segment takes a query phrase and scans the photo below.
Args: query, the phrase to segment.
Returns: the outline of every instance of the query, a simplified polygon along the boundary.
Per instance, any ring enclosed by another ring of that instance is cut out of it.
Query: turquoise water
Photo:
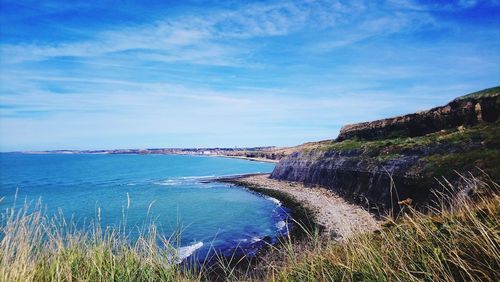
[[[73,216],[82,227],[84,221],[97,218],[97,212],[100,208],[101,226],[119,226],[123,221],[123,210],[126,210],[126,222],[132,239],[136,234],[137,227],[143,226],[152,217],[163,234],[168,237],[181,227],[182,231],[180,246],[181,255],[187,258],[195,249],[198,257],[204,257],[211,248],[229,255],[238,246],[248,252],[254,252],[265,241],[272,241],[284,232],[284,221],[288,213],[276,200],[264,197],[240,188],[225,184],[206,181],[219,176],[263,172],[269,172],[274,168],[274,164],[226,158],[195,156],[165,155],[134,155],[48,154],[0,154],[0,196],[6,197],[0,204],[0,209],[5,210],[13,205],[22,206],[25,199],[34,202],[41,198],[49,213],[54,213],[61,209],[67,218]],[[18,192],[18,200],[14,203],[16,188]]]

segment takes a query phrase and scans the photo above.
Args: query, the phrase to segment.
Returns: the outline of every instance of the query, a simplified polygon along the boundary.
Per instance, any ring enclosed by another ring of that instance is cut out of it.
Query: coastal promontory
[[[410,203],[415,206],[425,206],[433,201],[435,193],[446,189],[445,182],[460,183],[462,174],[470,174],[480,177],[489,177],[497,181],[500,177],[500,123],[499,119],[500,107],[500,87],[495,87],[456,98],[445,106],[437,107],[430,110],[397,117],[344,126],[337,139],[305,144],[299,147],[279,162],[271,175],[273,179],[301,182],[310,186],[317,185],[328,188],[347,199],[384,211],[400,207],[400,203]]]

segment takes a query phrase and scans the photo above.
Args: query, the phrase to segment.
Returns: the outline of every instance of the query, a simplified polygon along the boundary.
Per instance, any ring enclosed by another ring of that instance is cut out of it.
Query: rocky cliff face
[[[308,185],[318,185],[329,188],[345,198],[360,203],[378,207],[384,210],[390,207],[392,202],[402,199],[410,198],[425,201],[429,191],[420,191],[426,187],[419,187],[420,176],[411,172],[408,169],[419,161],[417,156],[409,156],[381,163],[373,162],[369,160],[363,160],[358,152],[324,152],[318,151],[298,152],[287,157],[280,162],[272,173],[271,178],[302,182]],[[391,190],[391,181],[399,188],[397,193]]]
[[[397,202],[409,198],[415,204],[427,203],[432,197],[431,189],[437,186],[435,178],[442,176],[453,177],[453,170],[474,170],[477,166],[483,168],[494,177],[498,177],[500,168],[500,124],[498,120],[500,111],[500,96],[490,91],[488,96],[466,96],[455,100],[443,107],[439,107],[423,112],[390,119],[381,120],[370,123],[364,123],[345,127],[336,141],[322,142],[298,151],[282,159],[272,173],[271,178],[302,182],[308,185],[319,185],[333,190],[347,199],[376,206],[384,210],[398,206]]]
[[[371,140],[400,137],[411,137],[420,136],[441,130],[454,128],[458,126],[470,126],[485,122],[493,122],[497,120],[500,113],[500,87],[487,89],[489,96],[473,95],[458,98],[444,106],[431,109],[423,112],[369,122],[347,125],[342,128],[337,139],[339,141],[356,138],[364,140]]]

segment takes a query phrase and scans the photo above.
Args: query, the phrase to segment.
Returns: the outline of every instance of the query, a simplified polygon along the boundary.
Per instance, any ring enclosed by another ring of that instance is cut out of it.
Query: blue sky
[[[500,1],[459,1],[254,1],[19,1],[1,0],[0,87],[0,150],[91,149],[123,148],[294,145],[309,141],[335,138],[342,125],[412,112],[443,104],[457,96],[500,84]]]

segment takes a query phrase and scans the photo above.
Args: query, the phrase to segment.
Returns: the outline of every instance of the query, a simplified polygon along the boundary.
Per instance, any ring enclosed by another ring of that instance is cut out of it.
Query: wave
[[[197,182],[201,180],[207,180],[215,178],[215,176],[213,175],[207,175],[205,176],[191,176],[177,177],[169,178],[152,182],[153,184],[158,185],[168,186],[179,185],[184,183],[188,183]]]
[[[178,263],[192,255],[194,252],[203,246],[203,242],[198,242],[194,244],[189,246],[181,247],[177,250],[178,255],[177,262]]]
[[[166,180],[153,182],[153,184],[158,185],[169,186],[178,185],[182,183],[181,181],[172,179],[168,179]]]
[[[251,240],[252,243],[256,243],[257,242],[262,241],[262,238],[256,237],[252,237]]]
[[[249,242],[252,243],[252,244],[263,240],[262,238],[258,237],[251,237],[250,239],[246,238],[234,240],[239,243],[245,243]]]
[[[214,175],[209,175],[207,176],[191,176],[179,177],[179,179],[183,179],[187,180],[192,179],[208,179],[213,178],[216,176]]]
[[[280,231],[284,228],[286,227],[286,222],[284,221],[280,221],[275,224],[276,228],[278,228],[279,232]]]
[[[281,206],[282,205],[281,201],[280,201],[277,199],[269,196],[265,196],[265,200],[266,199],[273,202],[274,203],[278,206]]]
[[[151,183],[158,185],[170,186],[175,185],[179,185],[185,183],[205,183],[222,178],[238,177],[239,176],[246,175],[246,173],[240,174],[211,175],[195,176],[187,176],[175,177],[159,180],[155,180]],[[274,201],[278,206],[282,204],[278,200],[273,198],[269,198],[269,200]],[[259,171],[255,173],[260,173]]]

